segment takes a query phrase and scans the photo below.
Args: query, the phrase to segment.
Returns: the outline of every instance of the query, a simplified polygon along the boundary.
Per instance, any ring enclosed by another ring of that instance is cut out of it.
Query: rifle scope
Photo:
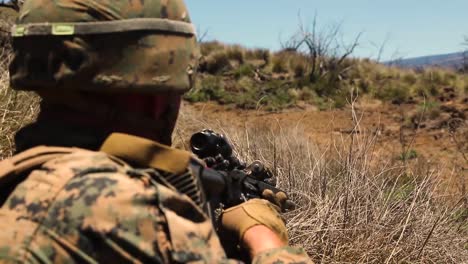
[[[200,132],[193,134],[190,140],[190,144],[192,152],[201,158],[214,157],[220,155],[225,158],[228,158],[232,156],[233,149],[231,145],[224,136],[214,132],[211,130],[205,129]]]

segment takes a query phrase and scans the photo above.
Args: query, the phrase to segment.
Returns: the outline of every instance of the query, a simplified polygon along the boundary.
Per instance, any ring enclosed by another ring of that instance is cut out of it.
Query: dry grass
[[[21,92],[15,92],[9,88],[9,82],[8,65],[11,58],[10,46],[8,39],[1,38],[0,41],[3,44],[0,48],[0,159],[10,156],[14,150],[14,141],[13,143],[14,134],[19,128],[30,122],[35,118],[38,111],[38,98],[31,93]],[[0,24],[0,29],[9,27],[8,22],[1,20],[5,24]]]
[[[285,124],[248,124],[242,128],[229,126],[222,120],[208,121],[189,112],[183,112],[175,136],[177,145],[185,147],[185,140],[194,131],[201,128],[213,128],[224,132],[232,139],[240,156],[249,161],[259,159],[275,170],[279,187],[289,191],[293,200],[299,205],[297,209],[287,214],[288,226],[292,243],[305,249],[316,263],[466,263],[468,259],[468,198],[465,193],[448,196],[443,196],[445,186],[437,168],[432,168],[421,162],[414,164],[382,158],[373,153],[378,143],[374,134],[352,134],[339,142],[332,142],[327,149],[319,149],[305,135],[300,126],[285,128]],[[365,128],[360,128],[357,114],[352,112],[357,130],[364,132]]]

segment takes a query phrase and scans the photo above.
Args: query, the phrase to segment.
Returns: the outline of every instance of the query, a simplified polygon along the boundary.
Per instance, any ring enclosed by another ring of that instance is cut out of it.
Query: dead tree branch
[[[200,43],[204,42],[206,39],[208,35],[209,31],[209,29],[203,30],[203,31],[199,28],[197,26],[197,42]]]
[[[3,7],[10,8],[18,12],[19,11],[21,7],[24,2],[24,0],[8,0],[10,1],[5,0],[1,0],[0,3],[0,7]]]

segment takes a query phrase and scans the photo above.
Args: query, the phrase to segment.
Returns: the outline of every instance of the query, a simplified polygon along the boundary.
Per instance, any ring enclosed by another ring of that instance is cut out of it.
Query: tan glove
[[[295,208],[295,204],[287,197],[286,193],[285,193],[281,191],[276,193],[276,194],[272,191],[268,189],[265,189],[262,194],[262,198],[267,200],[280,208],[281,208],[281,212],[285,212],[289,210],[293,210]]]
[[[287,244],[288,240],[287,230],[284,222],[279,212],[280,208],[263,199],[253,199],[244,203],[226,210],[222,213],[221,223],[224,230],[237,237],[237,241],[241,241],[245,232],[251,227],[259,225],[263,225],[267,227],[277,234],[282,241]]]

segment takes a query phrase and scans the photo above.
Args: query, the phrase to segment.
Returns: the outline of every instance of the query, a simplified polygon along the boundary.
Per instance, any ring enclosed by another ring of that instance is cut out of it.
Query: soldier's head
[[[115,113],[110,122],[122,122],[121,132],[132,132],[168,143],[177,117],[181,95],[191,88],[197,65],[198,51],[195,33],[183,0],[26,0],[19,14],[18,20],[12,30],[14,57],[10,66],[10,81],[13,89],[35,91],[43,98],[44,105],[62,105],[83,113],[95,113],[97,119],[105,119]],[[163,130],[153,134],[147,127],[154,127]],[[141,117],[142,122],[130,122]],[[110,120],[101,120],[105,123]]]

